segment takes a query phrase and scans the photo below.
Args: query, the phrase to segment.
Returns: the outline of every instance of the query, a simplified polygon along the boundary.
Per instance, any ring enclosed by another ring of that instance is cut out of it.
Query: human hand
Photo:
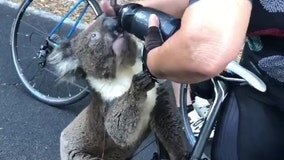
[[[162,45],[163,41],[159,26],[160,24],[158,17],[156,15],[152,14],[153,15],[150,15],[148,23],[148,30],[145,38],[145,42],[142,60],[143,64],[143,69],[149,73],[151,75],[152,79],[156,80],[157,79],[150,71],[147,64],[147,58],[150,51]]]
[[[114,6],[111,5],[110,0],[103,0],[100,2],[100,6],[103,12],[104,13],[109,16],[115,16],[117,12],[118,12],[121,7],[121,5],[115,4],[112,5]]]
[[[153,49],[161,45],[162,45],[163,41],[160,29],[159,28],[160,23],[158,18],[155,14],[151,14],[153,15],[150,15],[148,23],[148,29],[147,34],[145,38],[145,47],[147,51],[148,52],[149,52]]]
[[[113,9],[110,4],[110,1],[104,0],[103,0],[100,2],[100,6],[103,12],[104,13],[108,15],[115,15],[115,13]]]

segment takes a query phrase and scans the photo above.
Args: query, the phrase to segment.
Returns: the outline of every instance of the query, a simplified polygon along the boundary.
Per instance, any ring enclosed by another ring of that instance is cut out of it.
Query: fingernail
[[[152,26],[159,26],[159,21],[158,17],[154,14],[151,14],[149,18],[149,27]]]
[[[156,21],[157,20],[158,20],[157,16],[155,14],[151,14],[150,17],[152,19]]]

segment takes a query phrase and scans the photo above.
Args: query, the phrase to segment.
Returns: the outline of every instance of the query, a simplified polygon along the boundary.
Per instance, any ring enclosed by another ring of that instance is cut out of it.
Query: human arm
[[[137,1],[137,3],[142,5],[146,7],[150,7],[164,12],[176,17],[181,18],[184,12],[188,5],[189,1],[187,0],[152,0],[145,0],[141,1]]]
[[[200,0],[187,7],[182,17],[181,28],[174,35],[164,42],[162,46],[155,48],[148,53],[147,64],[151,73],[158,78],[166,78],[179,83],[196,83],[210,78],[215,76],[224,70],[227,64],[231,61],[236,58],[243,45],[252,7],[249,0]]]

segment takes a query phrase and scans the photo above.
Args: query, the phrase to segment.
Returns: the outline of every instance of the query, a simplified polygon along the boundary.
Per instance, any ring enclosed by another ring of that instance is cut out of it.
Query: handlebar
[[[264,82],[258,77],[253,73],[240,65],[236,61],[232,61],[227,65],[226,70],[227,72],[235,74],[241,77],[242,78],[227,78],[221,75],[219,75],[219,77],[225,79],[223,80],[232,81],[238,81],[242,80],[243,82],[247,82],[248,84],[256,89],[261,92],[265,92],[267,88]]]
[[[119,24],[123,29],[124,30],[134,35],[138,38],[142,40],[143,40],[146,35],[148,28],[148,20],[151,14],[155,14],[159,17],[160,25],[160,29],[163,40],[167,40],[170,36],[180,28],[180,22],[181,20],[159,10],[153,9],[154,8],[145,7],[139,4],[135,3],[129,3],[120,7],[119,10],[116,10],[116,15],[118,19],[119,23]],[[116,1],[117,0],[111,0],[111,2],[110,2],[112,6],[117,6]],[[113,7],[116,8],[118,7]]]

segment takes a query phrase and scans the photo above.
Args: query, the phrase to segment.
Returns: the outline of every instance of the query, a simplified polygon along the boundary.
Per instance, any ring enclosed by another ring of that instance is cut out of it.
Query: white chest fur
[[[111,80],[101,79],[97,79],[93,77],[89,76],[87,78],[92,88],[101,93],[102,98],[106,101],[111,100],[122,95],[123,94],[128,90],[131,84],[133,75],[137,73],[142,70],[141,63],[137,62],[133,67],[126,69],[122,70],[118,70],[117,73],[116,78]]]
[[[138,61],[133,67],[126,70],[122,70],[117,72],[118,73],[116,79],[112,80],[108,80],[96,79],[92,77],[87,77],[87,79],[92,87],[97,91],[101,93],[102,97],[105,101],[108,101],[118,97],[122,95],[129,89],[132,82],[132,79],[133,75],[141,71],[142,70],[142,66],[141,62]],[[139,116],[140,117],[138,123],[137,121],[135,127],[136,125],[135,131],[131,134],[125,135],[125,143],[119,145],[123,145],[127,144],[127,145],[135,143],[141,136],[144,132],[145,130],[148,126],[150,118],[150,114],[152,111],[154,106],[155,106],[157,94],[156,91],[156,87],[154,87],[154,88],[147,92],[147,97],[146,101],[142,102],[143,103],[137,105],[140,111]],[[111,133],[108,134],[112,135]],[[120,133],[123,134],[125,133]]]

